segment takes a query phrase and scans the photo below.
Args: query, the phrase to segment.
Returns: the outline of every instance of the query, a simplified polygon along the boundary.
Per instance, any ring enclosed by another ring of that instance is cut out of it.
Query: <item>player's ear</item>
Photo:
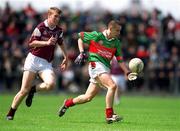
[[[110,25],[109,30],[112,31],[112,26],[111,27]]]

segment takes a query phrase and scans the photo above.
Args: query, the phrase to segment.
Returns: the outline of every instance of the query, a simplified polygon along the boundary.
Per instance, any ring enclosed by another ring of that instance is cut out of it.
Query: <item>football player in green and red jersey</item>
[[[106,110],[105,108],[106,117],[106,121],[108,124],[113,122],[122,120],[122,117],[121,117],[116,114],[115,113],[113,109],[113,102],[115,93],[117,86],[113,80],[112,80],[110,72],[110,63],[113,57],[115,56],[118,62],[120,67],[121,67],[125,74],[126,78],[130,78],[132,80],[137,78],[137,74],[131,72],[123,60],[121,49],[121,42],[117,39],[120,34],[121,26],[119,22],[120,21],[117,21],[113,20],[108,23],[108,29],[103,31],[104,32],[95,32],[97,31],[89,32],[80,32],[79,34],[78,45],[80,53],[78,57],[76,58],[75,63],[78,64],[82,64],[85,62],[86,58],[86,53],[85,53],[83,44],[86,43],[89,45],[89,57],[88,55],[89,67],[90,83],[86,93],[72,99],[68,99],[64,101],[63,105],[59,110],[59,115],[60,117],[64,115],[67,109],[72,106],[79,104],[82,104],[91,101],[96,95],[99,91],[101,86],[107,88],[106,101],[105,99],[106,105]]]

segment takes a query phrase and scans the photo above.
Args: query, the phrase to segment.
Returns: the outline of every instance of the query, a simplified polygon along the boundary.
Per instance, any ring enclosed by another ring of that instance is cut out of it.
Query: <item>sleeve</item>
[[[33,32],[30,38],[29,43],[33,42],[35,40],[40,40],[41,36],[41,34],[40,30],[36,27]]]
[[[119,40],[117,43],[117,48],[116,46],[117,49],[115,55],[118,62],[119,63],[123,62],[123,57],[121,48],[121,44]]]
[[[91,40],[95,40],[97,38],[98,34],[96,31],[92,31],[94,32],[82,32],[78,33],[78,37],[82,39],[83,43],[91,44],[90,43]]]
[[[63,33],[62,30],[59,34],[58,32],[58,45],[62,45],[63,43]]]

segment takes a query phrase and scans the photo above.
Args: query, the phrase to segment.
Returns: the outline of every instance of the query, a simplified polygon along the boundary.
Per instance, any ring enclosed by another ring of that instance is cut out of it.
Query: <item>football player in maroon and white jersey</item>
[[[34,30],[29,41],[29,52],[26,58],[24,66],[24,70],[23,75],[21,88],[14,98],[10,109],[7,115],[7,120],[13,120],[15,113],[15,112],[23,99],[27,94],[26,103],[26,104],[29,108],[31,106],[33,97],[35,92],[40,91],[47,91],[53,89],[55,86],[56,81],[55,76],[52,65],[52,61],[54,56],[54,51],[57,43],[59,45],[61,50],[64,57],[63,61],[60,65],[61,70],[65,70],[67,68],[68,62],[67,56],[63,41],[63,33],[62,29],[58,26],[60,18],[60,16],[62,12],[59,8],[53,7],[51,7],[48,11],[48,18],[37,26]],[[38,73],[39,77],[43,80],[43,82],[36,85],[32,86],[32,83]]]
[[[123,70],[119,67],[118,63],[115,59],[114,57],[111,62],[111,76],[114,81],[115,82],[117,86],[114,98],[114,102],[117,106],[120,102],[120,98],[122,94],[126,89],[126,79],[125,79]]]

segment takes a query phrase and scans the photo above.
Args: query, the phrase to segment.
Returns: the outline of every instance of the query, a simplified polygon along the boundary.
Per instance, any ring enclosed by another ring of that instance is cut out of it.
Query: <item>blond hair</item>
[[[56,7],[50,7],[48,11],[48,16],[52,14],[54,12],[55,12],[60,15],[61,15],[62,12],[63,11]]]
[[[111,20],[108,24],[108,28],[117,26],[117,25],[121,26],[121,25],[120,21],[116,20]]]

